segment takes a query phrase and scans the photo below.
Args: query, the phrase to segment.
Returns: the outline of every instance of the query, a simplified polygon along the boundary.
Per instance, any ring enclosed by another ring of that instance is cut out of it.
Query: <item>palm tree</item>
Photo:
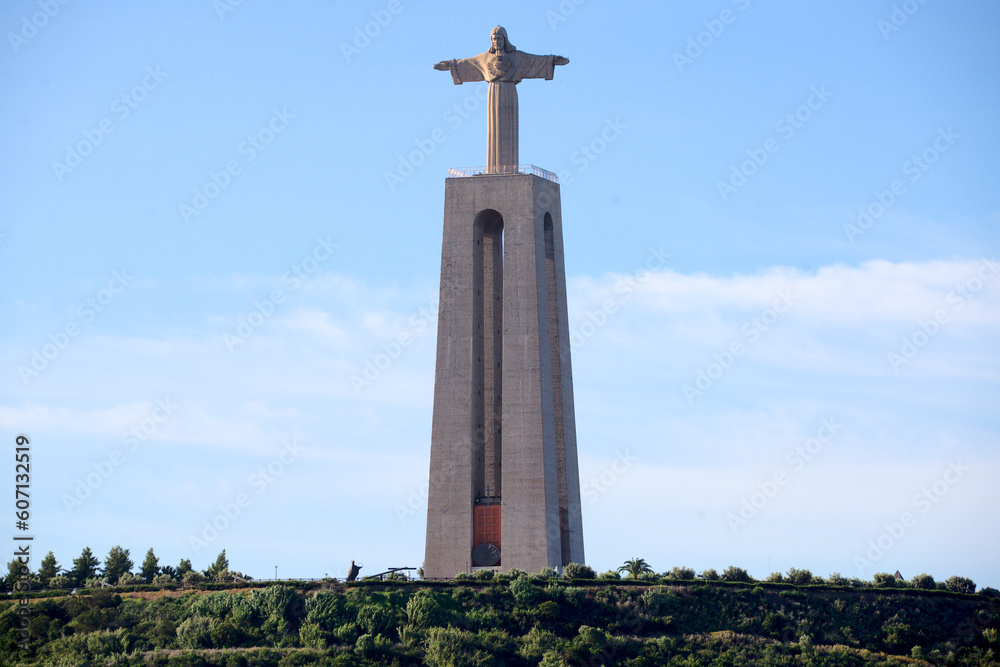
[[[640,558],[634,558],[626,561],[623,565],[616,570],[620,573],[627,572],[630,579],[637,579],[641,574],[653,572],[652,568],[648,565],[644,559]]]

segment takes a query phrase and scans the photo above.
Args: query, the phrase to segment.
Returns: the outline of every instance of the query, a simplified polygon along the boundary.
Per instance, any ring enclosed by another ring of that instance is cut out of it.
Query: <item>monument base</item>
[[[456,176],[446,179],[444,226],[424,578],[447,578],[482,567],[516,568],[531,572],[584,560],[561,222],[559,184],[536,174]]]

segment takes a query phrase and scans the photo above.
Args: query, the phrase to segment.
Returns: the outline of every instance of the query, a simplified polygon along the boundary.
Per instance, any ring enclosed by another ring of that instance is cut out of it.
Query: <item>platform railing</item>
[[[512,175],[519,174],[528,174],[537,176],[556,183],[559,182],[557,175],[552,172],[530,164],[520,165],[507,167],[495,172],[490,172],[487,166],[478,167],[448,168],[447,178],[464,178],[480,176]]]

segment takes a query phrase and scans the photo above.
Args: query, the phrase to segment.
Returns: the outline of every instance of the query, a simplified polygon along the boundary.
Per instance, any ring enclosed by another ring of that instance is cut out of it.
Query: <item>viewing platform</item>
[[[490,173],[487,166],[476,167],[452,168],[448,168],[447,178],[467,178],[479,176],[514,175],[519,174],[528,174],[540,177],[558,184],[559,182],[557,175],[552,172],[533,165],[518,165],[504,170]]]

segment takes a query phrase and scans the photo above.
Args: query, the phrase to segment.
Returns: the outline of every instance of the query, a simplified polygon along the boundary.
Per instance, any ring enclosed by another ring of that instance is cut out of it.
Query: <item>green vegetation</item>
[[[167,571],[149,550],[137,576],[126,570],[117,573],[118,586],[108,586],[109,572],[97,570],[92,554],[71,575],[90,574],[97,587],[76,590],[41,590],[28,593],[27,613],[18,598],[0,601],[0,666],[190,666],[251,667],[409,665],[627,665],[633,667],[668,665],[892,665],[915,664],[992,665],[1000,655],[1000,593],[989,588],[974,594],[975,583],[957,576],[940,583],[922,573],[908,582],[890,577],[868,582],[832,575],[825,580],[797,568],[757,583],[741,568],[729,567],[720,575],[709,569],[696,578],[691,568],[677,567],[657,576],[643,559],[630,559],[621,569],[633,578],[622,579],[613,571],[596,578],[593,569],[576,563],[560,577],[545,573],[479,571],[452,582],[381,581],[251,582],[231,574],[224,551],[206,571],[191,570],[189,561]],[[63,577],[54,558],[47,557],[33,579],[38,587]],[[117,547],[104,563],[130,562],[128,551]],[[19,648],[18,627],[26,624],[30,638]],[[203,579],[185,587],[177,578],[182,580]],[[145,584],[164,576],[166,584]]]

